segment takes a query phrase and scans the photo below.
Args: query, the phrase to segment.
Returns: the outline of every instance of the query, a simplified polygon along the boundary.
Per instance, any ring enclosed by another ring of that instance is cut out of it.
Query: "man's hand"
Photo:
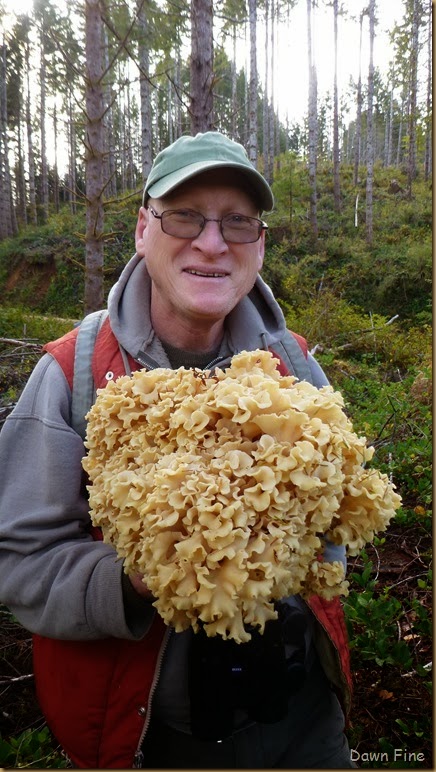
[[[143,575],[138,572],[133,574],[129,574],[128,578],[135,591],[141,596],[147,600],[151,602],[155,600],[155,598],[144,582],[143,579]]]

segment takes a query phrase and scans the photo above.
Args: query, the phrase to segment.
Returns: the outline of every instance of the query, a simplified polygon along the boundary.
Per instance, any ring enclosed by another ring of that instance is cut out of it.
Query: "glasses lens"
[[[200,233],[204,224],[204,217],[199,213],[188,210],[169,210],[162,213],[161,219],[162,229],[166,234],[181,238],[196,238]]]
[[[257,241],[261,234],[262,228],[262,224],[258,219],[236,214],[230,214],[222,219],[222,230],[223,238],[227,241],[235,243],[249,243]]]
[[[185,238],[189,239],[196,238],[201,232],[204,226],[207,221],[202,214],[191,210],[167,210],[160,215],[162,229],[166,234],[180,238]],[[221,230],[224,240],[234,243],[249,243],[257,241],[260,237],[263,227],[262,223],[259,219],[237,214],[230,214],[221,219]]]

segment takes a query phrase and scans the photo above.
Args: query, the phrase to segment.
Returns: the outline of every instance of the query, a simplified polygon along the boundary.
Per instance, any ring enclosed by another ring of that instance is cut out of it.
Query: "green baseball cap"
[[[252,189],[255,198],[261,210],[270,211],[274,205],[274,199],[270,186],[262,175],[255,169],[242,145],[215,131],[211,131],[190,136],[183,136],[157,154],[147,179],[144,190],[143,199],[143,205],[150,198],[161,198],[170,193],[180,185],[190,179],[208,170],[227,168],[238,170],[245,177]]]

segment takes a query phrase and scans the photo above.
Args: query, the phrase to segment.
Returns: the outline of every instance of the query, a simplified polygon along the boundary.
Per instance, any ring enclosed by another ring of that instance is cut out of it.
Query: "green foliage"
[[[42,344],[61,336],[73,327],[75,321],[47,315],[36,315],[26,308],[5,306],[0,308],[0,338],[6,339],[0,342],[0,408],[13,405],[17,401],[26,382],[42,353]]]
[[[403,508],[396,516],[397,522],[408,523],[416,522],[430,530],[431,526],[431,514],[433,471],[432,436],[432,385],[430,368],[411,369],[405,379],[389,381],[382,376],[382,368],[369,368],[357,378],[346,372],[338,381],[356,431],[364,434],[375,449],[374,463],[384,472],[392,476],[403,498]],[[337,361],[331,369],[337,374]]]
[[[356,190],[353,185],[349,167],[341,165],[341,187],[342,199],[341,212],[337,213],[333,206],[331,165],[325,163],[319,168],[317,209],[320,238],[313,247],[308,220],[308,200],[307,171],[303,163],[290,154],[284,160],[273,186],[277,207],[269,219],[270,228],[268,241],[269,249],[279,244],[282,250],[284,264],[291,266],[290,283],[283,299],[299,305],[317,292],[320,286],[329,289],[333,296],[351,305],[388,318],[397,314],[409,323],[418,313],[423,315],[421,321],[431,325],[432,239],[432,197],[428,183],[417,181],[414,186],[414,197],[411,201],[404,192],[407,183],[397,169],[376,168],[374,196],[374,245],[370,247],[366,244],[365,223],[365,187]],[[396,194],[391,192],[392,177],[397,177],[404,187]],[[358,217],[356,226],[356,200]]]
[[[350,641],[350,649],[357,649],[361,658],[365,660],[372,660],[378,665],[393,665],[402,670],[410,667],[412,663],[412,656],[407,643],[403,640],[398,641],[397,620],[402,611],[401,604],[398,599],[386,592],[377,597],[373,590],[366,589],[357,591],[352,590],[346,600],[344,606]]]
[[[14,768],[57,769],[66,768],[70,766],[68,761],[54,741],[48,729],[45,725],[42,729],[27,729],[18,736],[4,739],[0,732],[0,765],[6,768]]]
[[[291,268],[289,272],[289,278],[284,280],[286,291],[286,298],[285,314],[288,326],[304,335],[312,346],[317,343],[322,352],[327,346],[338,359],[352,359],[367,365],[380,365],[386,373],[405,372],[411,367],[430,361],[431,351],[431,328],[426,325],[418,327],[399,325],[397,321],[378,314],[370,314],[350,304],[344,298],[339,298],[329,289],[321,289],[317,292],[307,293],[303,299]],[[298,303],[290,303],[290,297],[299,297]]]
[[[402,671],[411,667],[413,662],[413,654],[405,640],[398,640],[398,620],[408,613],[413,612],[414,622],[414,630],[425,635],[430,635],[431,624],[427,610],[413,597],[409,609],[405,609],[399,599],[392,594],[392,590],[389,586],[379,589],[373,563],[364,548],[359,556],[363,564],[362,570],[351,572],[348,577],[352,588],[344,604],[344,608],[351,649],[356,651],[361,659],[373,661],[379,666],[390,665],[397,667]]]
[[[303,331],[310,341],[319,342],[331,339],[335,321],[329,321],[329,329],[322,334],[327,316],[340,300],[342,317],[348,311],[338,331],[344,335],[355,314],[387,320],[399,313],[405,334],[410,325],[431,325],[432,236],[432,196],[427,182],[415,181],[413,201],[405,196],[406,183],[398,169],[375,168],[374,213],[375,238],[372,249],[366,245],[364,223],[364,184],[355,190],[351,166],[341,165],[341,212],[337,214],[333,205],[331,164],[324,162],[319,166],[318,199],[319,241],[313,246],[308,215],[309,186],[306,164],[291,153],[281,155],[273,186],[276,202],[275,211],[267,216],[269,227],[263,276],[274,289],[280,302],[292,319],[301,317],[301,325],[310,325]],[[26,226],[16,238],[0,241],[0,287],[6,303],[28,306],[45,313],[80,317],[83,297],[84,271],[84,210],[73,217],[66,206],[40,227]],[[107,291],[134,250],[134,228],[141,195],[137,192],[123,201],[106,203],[105,222],[105,287]],[[389,192],[393,176],[398,179],[403,192],[396,194]],[[359,194],[358,225],[355,224],[356,193]],[[385,349],[391,341],[386,331]],[[312,312],[304,311],[309,303]],[[380,356],[386,354],[382,346]]]
[[[16,306],[24,306],[44,314],[52,314],[66,317],[81,318],[83,313],[84,278],[85,274],[85,248],[84,241],[85,219],[84,209],[73,216],[67,207],[57,214],[53,214],[45,225],[24,227],[16,238],[7,239],[0,242],[0,284],[4,303]],[[107,202],[105,217],[105,261],[104,276],[106,293],[118,277],[128,258],[134,254],[134,233],[140,198],[139,192],[128,197],[122,202]]]
[[[28,309],[20,307],[5,307],[0,307],[0,326],[2,337],[9,338],[32,340],[38,343],[43,343],[61,336],[71,329],[74,323],[75,319],[59,318],[52,316],[37,315]]]

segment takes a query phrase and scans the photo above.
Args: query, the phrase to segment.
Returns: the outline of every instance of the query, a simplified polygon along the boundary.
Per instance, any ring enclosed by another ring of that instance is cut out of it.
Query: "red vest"
[[[48,725],[71,760],[78,768],[131,768],[144,725],[150,692],[165,628],[163,621],[157,614],[150,632],[140,641],[111,638],[88,641],[65,641],[34,635],[33,659],[37,696]],[[307,602],[317,620],[315,644],[327,675],[338,692],[345,712],[349,711],[351,694],[351,678],[348,641],[343,612],[339,598],[329,601],[313,595]],[[96,388],[102,388],[107,384],[106,374],[110,371],[115,379],[125,372],[118,344],[107,318],[98,335],[93,355],[92,368]],[[71,388],[73,375],[75,343],[78,331],[77,327],[58,340],[47,344],[45,348],[60,364]],[[295,336],[306,355],[307,349],[306,342],[299,336]],[[279,370],[283,375],[287,372],[285,364],[280,359]],[[139,364],[129,357],[132,372],[138,368]]]

